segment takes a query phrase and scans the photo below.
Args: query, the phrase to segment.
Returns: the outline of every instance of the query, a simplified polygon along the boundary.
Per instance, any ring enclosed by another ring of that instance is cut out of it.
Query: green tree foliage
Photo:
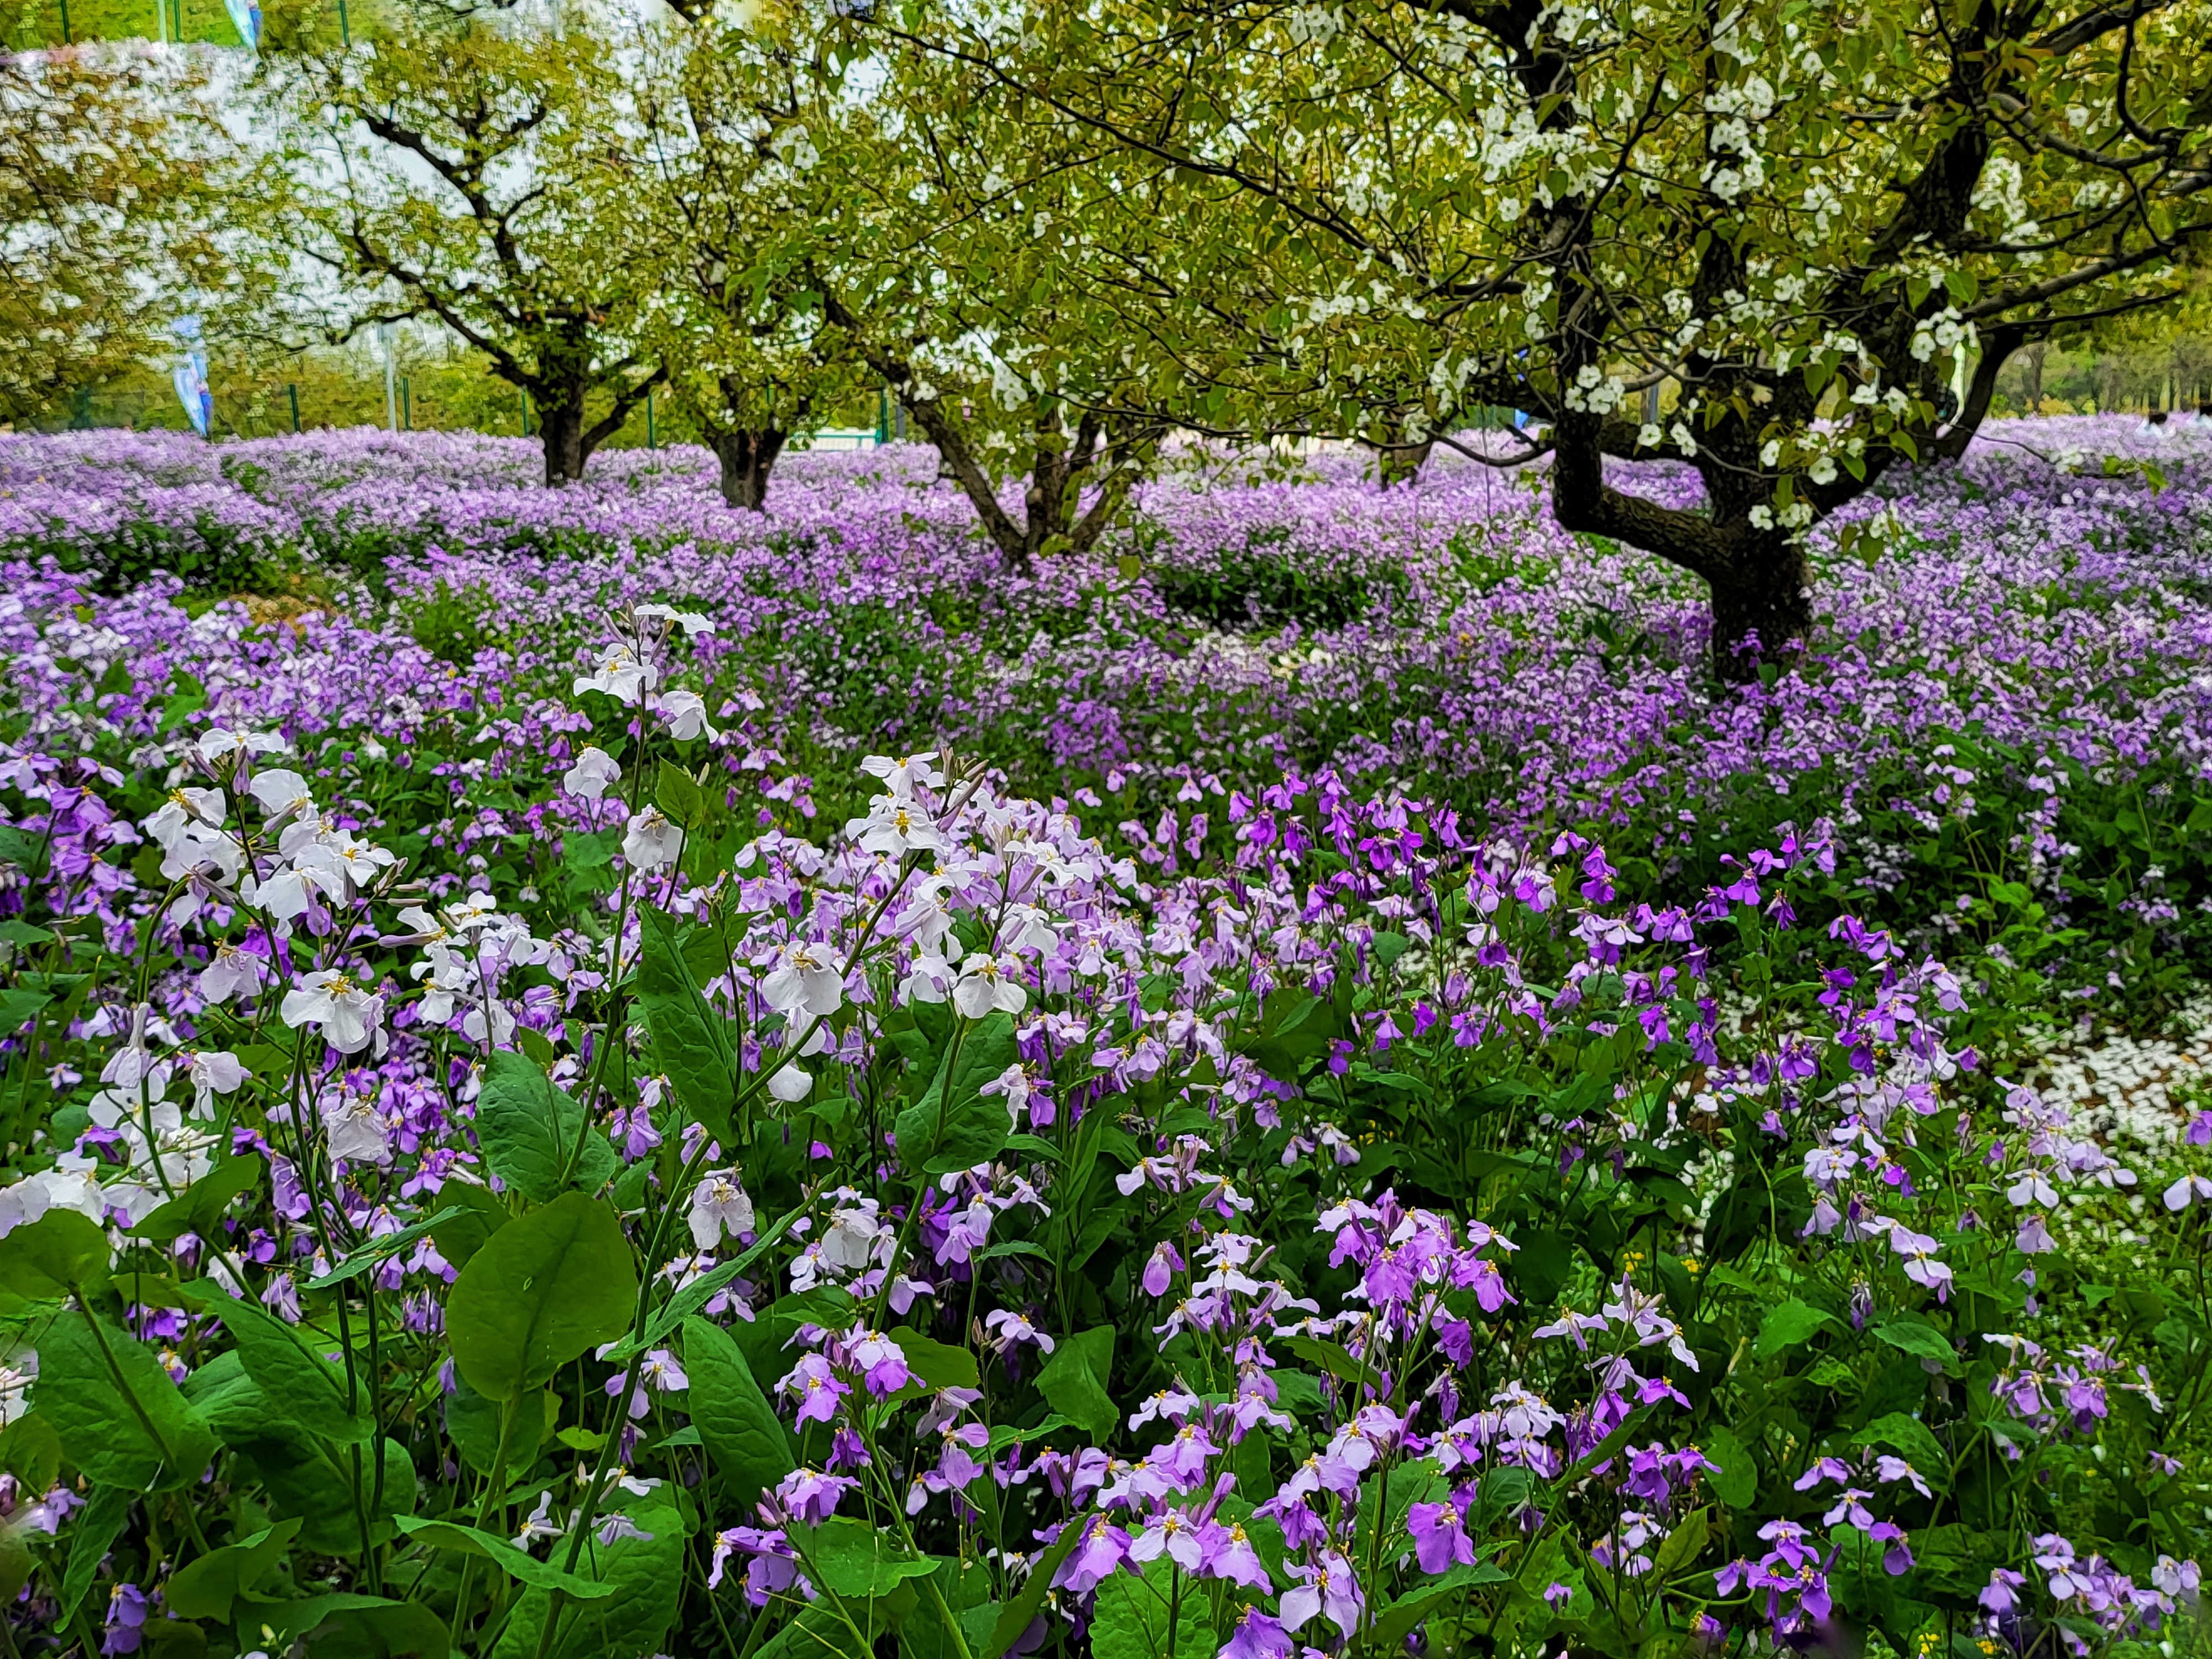
[[[94,48],[0,55],[0,214],[9,231],[0,245],[0,420],[33,419],[80,385],[107,376],[149,354],[174,351],[171,324],[235,280],[222,245],[219,200],[231,147],[204,100],[205,86],[182,58]]]
[[[1501,459],[1547,458],[1561,524],[1644,547],[1705,578],[1715,595],[1715,667],[1736,677],[1794,637],[1812,622],[1802,531],[1893,468],[1959,453],[1984,413],[2000,366],[2029,341],[2167,298],[2166,270],[2212,227],[2212,74],[2205,0],[2112,8],[2091,0],[1887,0],[1874,8],[1769,0],[1723,9],[1626,0],[1555,7],[1528,0],[1115,0],[1093,6],[903,0],[854,14],[854,32],[901,65],[902,85],[935,88],[932,148],[982,139],[994,160],[1085,155],[1079,191],[1060,169],[1011,167],[1001,196],[1010,225],[1077,210],[1057,276],[1124,316],[1115,345],[1172,357],[1186,376],[1176,404],[1188,424],[1252,431],[1287,427],[1403,443],[1462,424],[1471,405],[1507,405],[1540,416],[1541,436],[1498,447]],[[1710,506],[1668,508],[1608,479],[1607,457],[1679,456],[1699,472]]]

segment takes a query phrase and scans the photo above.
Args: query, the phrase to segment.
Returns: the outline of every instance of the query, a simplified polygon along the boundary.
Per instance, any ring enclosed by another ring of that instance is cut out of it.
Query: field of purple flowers
[[[921,450],[795,459],[762,516],[723,507],[702,454],[611,453],[580,488],[546,492],[520,441],[358,433],[231,444],[113,433],[0,439],[0,1589],[15,1648],[50,1653],[951,1659],[1851,1651],[2029,1659],[2194,1650],[2212,1386],[2212,1112],[2143,1152],[2104,1145],[2021,1079],[2029,1040],[2081,1019],[2155,1024],[2212,966],[2212,430],[2045,420],[1994,426],[1970,457],[1822,532],[1820,635],[1797,670],[1745,690],[1706,677],[1699,597],[1642,556],[1572,544],[1511,476],[1447,464],[1386,493],[1337,456],[1273,478],[1195,462],[1152,485],[1100,553],[1012,581]]]

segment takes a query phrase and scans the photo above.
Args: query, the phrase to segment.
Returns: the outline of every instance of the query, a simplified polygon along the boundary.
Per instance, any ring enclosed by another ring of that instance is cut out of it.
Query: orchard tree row
[[[1809,623],[1805,530],[1894,469],[1956,458],[2014,352],[2173,299],[2212,240],[2212,0],[677,0],[649,18],[568,0],[556,11],[395,0],[349,46],[272,14],[268,47],[218,120],[178,71],[52,63],[22,74],[94,81],[119,108],[167,99],[177,159],[128,205],[57,209],[64,219],[191,228],[161,244],[217,326],[298,341],[425,318],[471,343],[539,412],[549,484],[566,482],[656,387],[711,438],[732,503],[760,508],[785,444],[865,388],[890,387],[1014,569],[1095,541],[1176,434],[1241,444],[1314,436],[1360,441],[1399,478],[1443,446],[1504,465],[1541,461],[1560,523],[1651,551],[1711,585],[1717,671],[1747,678]],[[1697,470],[1705,503],[1669,507],[1621,487],[1613,458],[1672,458]],[[75,369],[62,345],[10,395],[33,403]],[[76,311],[94,353],[128,334],[97,303]],[[1477,434],[1481,410],[1528,418]]]

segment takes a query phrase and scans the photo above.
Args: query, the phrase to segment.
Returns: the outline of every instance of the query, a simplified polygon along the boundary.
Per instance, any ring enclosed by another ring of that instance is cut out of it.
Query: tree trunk
[[[1435,441],[1431,439],[1414,444],[1385,447],[1379,451],[1379,481],[1385,490],[1399,483],[1410,486],[1417,482],[1432,452]]]
[[[1812,577],[1803,545],[1775,535],[1747,542],[1728,570],[1711,579],[1713,617],[1711,664],[1716,678],[1735,684],[1756,682],[1762,662],[1785,662],[1810,633],[1813,621],[1809,592]]]
[[[2044,394],[2044,369],[2049,349],[2048,342],[2037,342],[2024,351],[2025,391],[2028,415],[2039,414]]]
[[[756,512],[764,512],[772,470],[789,435],[780,428],[768,428],[726,432],[716,434],[712,441],[719,460],[721,493],[730,506]]]
[[[541,435],[547,485],[555,489],[582,478],[587,452],[585,443],[584,407],[580,390],[575,395],[562,398],[556,403],[540,400]]]

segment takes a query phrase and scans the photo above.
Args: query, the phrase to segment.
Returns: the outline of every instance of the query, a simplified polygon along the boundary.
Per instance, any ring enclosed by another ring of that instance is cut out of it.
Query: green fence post
[[[341,29],[342,45],[349,48],[350,43],[349,27],[346,3],[346,0],[337,0],[339,21]]]
[[[71,30],[68,6],[68,0],[59,0],[60,18],[64,45],[71,44]]]
[[[410,382],[407,377],[401,377],[401,422],[403,429],[411,431],[411,392]]]
[[[657,436],[655,426],[653,393],[649,388],[646,398],[647,436],[649,449],[657,449]]]
[[[295,434],[300,434],[302,429],[296,383],[287,383],[287,391],[293,430]]]

